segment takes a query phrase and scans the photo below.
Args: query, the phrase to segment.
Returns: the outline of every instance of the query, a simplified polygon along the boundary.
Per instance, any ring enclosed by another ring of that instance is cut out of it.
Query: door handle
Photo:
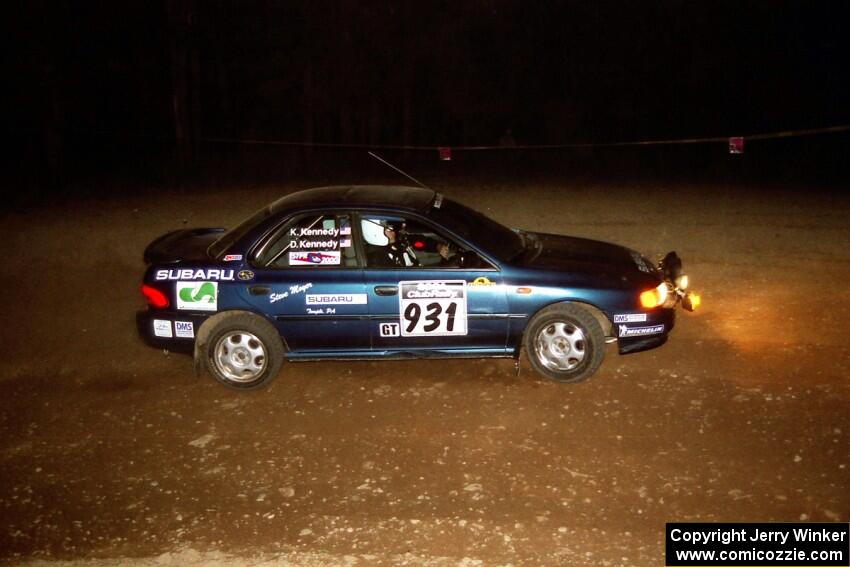
[[[377,295],[384,296],[390,296],[398,294],[398,286],[386,285],[381,286],[375,286],[374,290]]]
[[[265,295],[269,293],[271,289],[267,286],[259,285],[253,285],[248,287],[248,290],[251,295]]]

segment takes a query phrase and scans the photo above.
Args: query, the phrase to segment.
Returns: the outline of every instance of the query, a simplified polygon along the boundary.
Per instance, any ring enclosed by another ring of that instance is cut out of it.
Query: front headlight
[[[668,288],[666,283],[662,281],[656,288],[642,292],[640,295],[640,303],[642,307],[649,309],[657,307],[664,304],[668,295]]]
[[[689,284],[689,280],[687,275],[683,274],[676,278],[674,283],[676,287],[681,290],[686,290]]]

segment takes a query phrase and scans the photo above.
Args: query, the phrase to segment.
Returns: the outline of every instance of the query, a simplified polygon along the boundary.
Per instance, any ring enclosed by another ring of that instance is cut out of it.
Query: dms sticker
[[[153,319],[153,330],[155,336],[160,337],[171,338],[172,336],[171,322],[169,320],[165,320]]]
[[[238,254],[230,254],[224,256],[223,259],[224,262],[238,261],[242,260],[243,256]]]
[[[217,282],[176,282],[177,300],[177,310],[183,310],[212,311],[217,311]]]
[[[175,321],[174,323],[175,333],[177,337],[186,338],[194,338],[193,322],[189,321]]]
[[[467,335],[467,310],[466,281],[461,280],[451,281],[438,281],[399,281],[399,304],[401,319],[401,337],[417,336]]]
[[[306,305],[364,305],[368,303],[367,294],[306,294]]]
[[[208,280],[234,281],[234,270],[216,269],[170,269],[168,270],[157,270],[155,277],[156,280]]]
[[[337,251],[322,252],[289,252],[289,263],[291,266],[300,265],[340,265],[341,253]]]
[[[648,319],[646,314],[614,314],[614,323],[644,322]]]
[[[664,330],[664,325],[659,325],[644,327],[628,327],[624,325],[619,325],[619,337],[632,337],[652,335],[662,333]]]

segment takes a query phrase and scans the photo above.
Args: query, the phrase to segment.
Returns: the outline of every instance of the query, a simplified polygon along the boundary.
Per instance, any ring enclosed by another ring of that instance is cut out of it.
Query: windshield
[[[271,214],[271,208],[267,206],[257,211],[233,228],[227,231],[208,248],[208,254],[214,258],[218,257],[240,239],[249,231]]]
[[[480,213],[461,204],[445,198],[439,208],[432,208],[428,213],[430,217],[462,237],[478,245],[501,261],[508,262],[517,257],[524,249],[521,237],[515,232]]]

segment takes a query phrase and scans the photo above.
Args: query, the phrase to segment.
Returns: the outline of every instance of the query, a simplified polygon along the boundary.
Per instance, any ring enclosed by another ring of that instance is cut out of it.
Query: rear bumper
[[[194,345],[194,338],[199,327],[207,317],[180,313],[144,310],[136,313],[137,332],[147,345],[157,348],[166,349],[177,352],[192,352]]]

